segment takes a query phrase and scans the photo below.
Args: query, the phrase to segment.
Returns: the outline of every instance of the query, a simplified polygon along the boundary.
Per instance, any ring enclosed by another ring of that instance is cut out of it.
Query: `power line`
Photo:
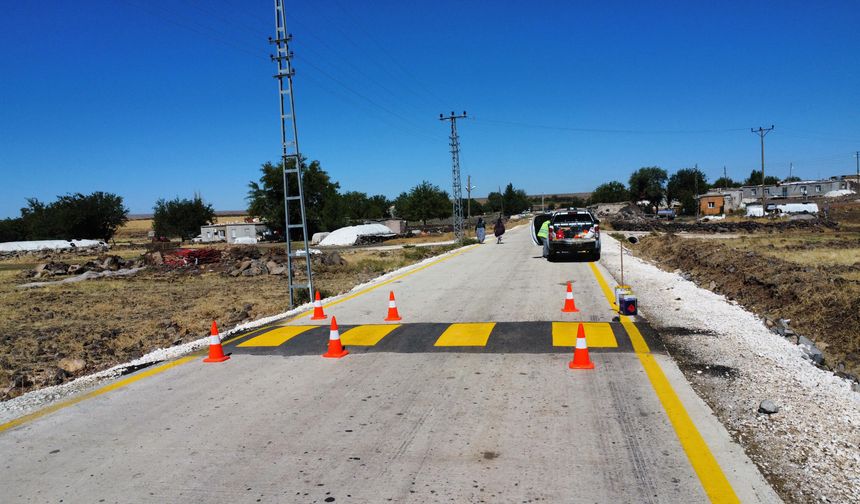
[[[700,130],[645,130],[623,129],[609,129],[557,126],[504,120],[475,118],[471,119],[480,122],[516,126],[550,130],[567,131],[583,133],[629,134],[703,134],[724,133],[745,131],[747,128],[714,129]]]

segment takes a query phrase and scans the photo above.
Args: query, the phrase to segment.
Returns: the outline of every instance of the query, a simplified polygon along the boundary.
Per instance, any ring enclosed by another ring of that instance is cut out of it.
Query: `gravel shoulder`
[[[860,393],[852,392],[850,382],[814,366],[804,359],[801,349],[768,330],[763,320],[722,296],[701,288],[680,276],[625,253],[625,279],[639,299],[640,311],[661,334],[667,347],[698,394],[707,402],[730,433],[741,445],[786,502],[853,502],[860,493]],[[602,264],[616,277],[620,277],[619,241],[604,235]],[[759,404],[768,399],[780,409],[772,415],[758,413]]]

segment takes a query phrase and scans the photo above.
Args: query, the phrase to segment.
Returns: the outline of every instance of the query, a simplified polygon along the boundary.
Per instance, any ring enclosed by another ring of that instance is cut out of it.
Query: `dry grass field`
[[[288,308],[286,277],[269,275],[231,277],[214,265],[178,270],[151,268],[129,278],[100,279],[33,289],[22,289],[17,286],[28,281],[24,272],[47,259],[29,258],[0,262],[0,400],[13,397],[32,389],[63,382],[80,375],[98,371],[140,356],[154,349],[194,340],[207,335],[212,320],[217,320],[222,328],[227,329],[241,322],[283,312]],[[333,266],[314,264],[315,286],[326,296],[338,294],[385,273],[452,249],[448,246],[415,248],[389,251],[339,251],[346,264]],[[84,359],[87,367],[73,375],[60,370],[56,364],[64,357]],[[124,249],[117,253],[129,258],[141,255],[143,249]],[[95,257],[63,257],[56,258],[65,262],[82,263]],[[304,271],[301,263],[296,272]]]
[[[752,233],[729,239],[710,239],[688,238],[654,234],[645,238],[631,248],[634,253],[647,258],[668,270],[679,269],[690,274],[697,283],[736,300],[751,311],[774,320],[779,318],[792,319],[791,325],[799,333],[812,339],[825,354],[828,365],[838,369],[841,363],[851,373],[860,376],[860,203],[849,202],[833,206],[839,225],[837,229],[818,232],[790,231],[775,233]]]

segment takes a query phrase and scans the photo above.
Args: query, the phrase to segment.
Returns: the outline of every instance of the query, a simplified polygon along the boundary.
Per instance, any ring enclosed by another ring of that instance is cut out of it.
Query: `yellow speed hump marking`
[[[583,322],[587,346],[590,348],[617,348],[618,344],[611,326],[608,322]],[[554,347],[575,347],[579,322],[552,322],[552,343]]]
[[[450,325],[435,342],[434,346],[439,347],[482,347],[486,345],[490,335],[496,323],[456,323]]]
[[[343,345],[360,346],[373,346],[394,330],[401,326],[398,324],[380,324],[378,325],[363,325],[348,330],[341,334],[341,340]]]
[[[247,340],[236,346],[240,347],[277,347],[296,336],[319,326],[283,326],[271,330],[260,335]]]
[[[659,364],[651,353],[646,341],[636,326],[628,316],[621,315],[620,320],[631,341],[635,354],[638,358],[678,438],[681,445],[711,503],[727,504],[740,502],[727,478],[668,380]],[[614,294],[610,289],[594,262],[589,264],[610,305],[617,309],[614,300]]]

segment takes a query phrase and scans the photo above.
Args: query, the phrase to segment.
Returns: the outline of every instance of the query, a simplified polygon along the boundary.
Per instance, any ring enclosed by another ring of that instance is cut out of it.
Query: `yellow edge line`
[[[729,482],[662,370],[659,364],[654,358],[644,338],[629,317],[622,315],[620,319],[633,345],[635,353],[644,369],[655,392],[663,407],[690,462],[711,502],[716,503],[736,503],[740,502]],[[610,304],[617,309],[614,302],[614,296],[594,263],[590,263],[591,268]]]
[[[368,287],[345,297],[323,304],[324,308],[336,305],[355,298],[401,279],[462,254],[473,248],[479,246],[476,244],[465,247],[459,251],[446,256],[387,280],[378,284]],[[312,313],[312,309],[308,309],[307,311],[286,321],[286,324],[305,317]]]
[[[42,409],[0,425],[0,432],[4,431],[39,418],[59,410],[86,400],[123,387],[147,377],[155,375],[190,361],[198,358],[198,356],[194,355],[185,357],[166,363],[154,368],[134,374],[128,377],[82,395],[71,399],[48,406]]]
[[[200,351],[194,354],[172,361],[151,369],[133,375],[77,397],[51,405],[37,411],[2,424],[0,424],[0,432],[7,430],[42,417],[59,410],[89,399],[123,387],[142,379],[165,371],[196,359],[200,356]],[[354,298],[419,271],[466,252],[477,245],[471,245],[460,251],[449,255],[376,285],[360,291],[342,299],[330,303],[325,306],[333,305]],[[221,343],[227,344],[242,338],[253,336],[279,324],[275,323],[258,328],[248,333],[238,335]],[[289,320],[288,322],[301,318],[310,314],[310,310]]]

